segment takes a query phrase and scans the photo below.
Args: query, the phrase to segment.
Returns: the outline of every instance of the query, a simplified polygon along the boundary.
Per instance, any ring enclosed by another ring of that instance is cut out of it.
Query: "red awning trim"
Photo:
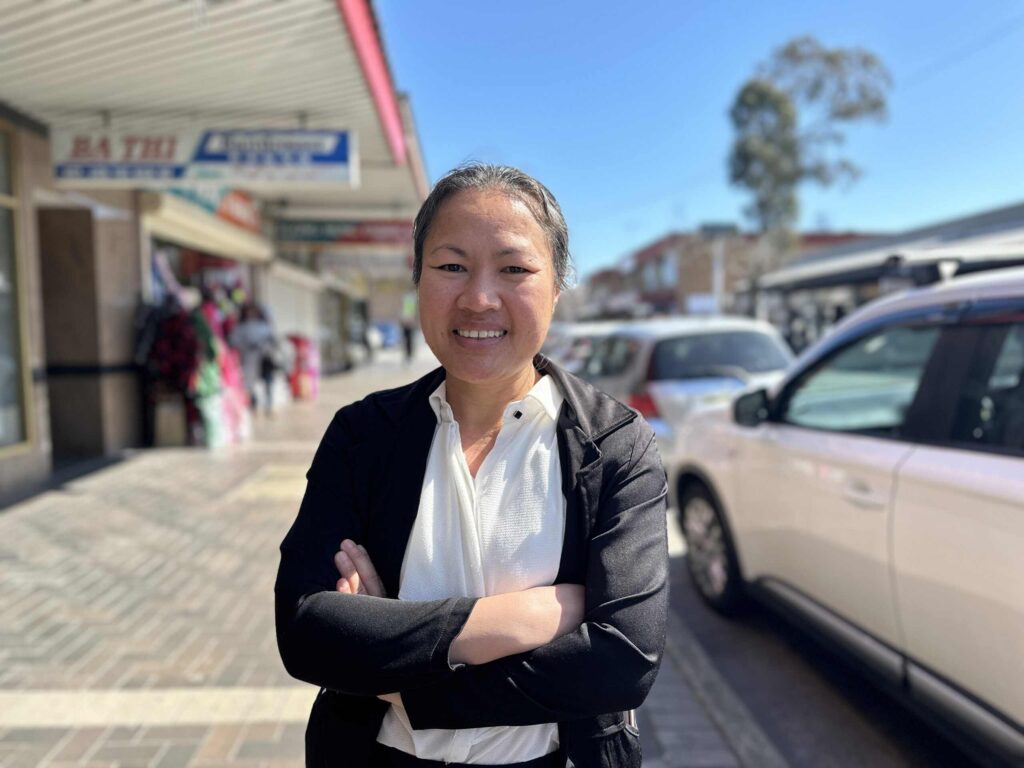
[[[404,132],[394,88],[368,0],[336,0],[336,4],[346,25],[373,99],[396,165],[405,165],[407,158],[407,151]]]

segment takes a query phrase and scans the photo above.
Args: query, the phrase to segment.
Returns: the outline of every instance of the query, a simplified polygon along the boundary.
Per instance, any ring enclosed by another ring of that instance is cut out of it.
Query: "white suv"
[[[960,726],[960,735],[1024,765],[1024,269],[1015,268],[957,280],[880,301],[860,310],[800,358],[778,385],[742,394],[733,404],[695,415],[680,432],[675,456],[666,457],[687,546],[689,570],[704,600],[725,613],[748,591],[801,620],[871,667],[894,688]]]

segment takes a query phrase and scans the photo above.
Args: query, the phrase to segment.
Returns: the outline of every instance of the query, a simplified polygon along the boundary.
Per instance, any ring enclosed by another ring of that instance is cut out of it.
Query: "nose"
[[[497,284],[495,279],[484,273],[479,272],[472,274],[466,282],[463,290],[460,294],[457,304],[459,309],[478,313],[495,310],[501,308],[501,303]]]

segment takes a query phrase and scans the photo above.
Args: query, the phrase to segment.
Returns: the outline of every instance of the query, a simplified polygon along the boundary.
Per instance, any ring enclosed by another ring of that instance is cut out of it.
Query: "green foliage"
[[[766,231],[787,227],[796,217],[796,186],[802,178],[796,111],[791,98],[767,80],[753,79],[745,84],[737,96],[730,113],[737,134],[729,161],[731,182],[747,187],[753,194],[753,200],[746,212]]]
[[[886,117],[886,95],[891,85],[891,76],[877,56],[861,48],[824,48],[814,37],[807,36],[795,39],[775,51],[768,62],[760,66],[757,73],[740,87],[729,114],[736,133],[729,160],[730,182],[751,191],[753,199],[746,211],[764,233],[777,233],[772,239],[781,243],[791,240],[782,234],[791,230],[798,216],[798,186],[808,180],[825,186],[855,180],[861,171],[849,159],[835,156],[835,148],[844,142],[843,125],[867,119],[882,120]]]

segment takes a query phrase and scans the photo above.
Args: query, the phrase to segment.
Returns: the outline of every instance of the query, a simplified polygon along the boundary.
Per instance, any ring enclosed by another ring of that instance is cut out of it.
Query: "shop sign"
[[[261,219],[258,205],[254,199],[242,191],[221,187],[208,187],[204,185],[190,188],[171,188],[169,193],[188,201],[217,217],[249,231],[261,233]]]
[[[408,220],[346,221],[278,220],[276,224],[276,240],[284,242],[318,243],[340,245],[352,244],[356,245],[377,244],[410,246],[413,238],[413,223]]]
[[[52,132],[51,143],[55,178],[74,186],[139,187],[162,188],[196,183],[261,188],[301,187],[323,184],[355,184],[357,169],[353,136],[346,130],[324,130],[210,129],[184,127],[176,129],[119,129],[84,130],[57,128]]]

